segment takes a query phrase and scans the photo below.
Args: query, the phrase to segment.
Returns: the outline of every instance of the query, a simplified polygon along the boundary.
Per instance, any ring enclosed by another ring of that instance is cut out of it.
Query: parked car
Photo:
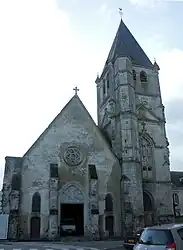
[[[63,224],[62,222],[61,229],[62,234],[71,235],[74,233],[75,233],[76,229],[76,226],[74,220],[71,219],[65,220]]]
[[[128,250],[133,250],[133,248],[138,241],[143,230],[144,229],[141,229],[137,231],[134,235],[130,237],[126,237],[124,241],[124,248]]]
[[[142,233],[137,244],[134,246],[133,250],[183,250],[183,224],[162,224],[164,225],[159,225],[145,228]]]

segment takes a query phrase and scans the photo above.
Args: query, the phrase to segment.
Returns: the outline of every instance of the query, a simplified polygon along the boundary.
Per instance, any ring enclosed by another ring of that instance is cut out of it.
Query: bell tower
[[[166,173],[166,178],[161,178],[156,174],[162,172],[158,168],[164,164],[163,159],[158,158],[160,151],[167,152],[167,148],[165,128],[165,120],[158,75],[159,67],[155,61],[154,66],[135,39],[123,21],[122,19],[120,24],[103,70],[101,76],[96,78],[97,96],[98,125],[111,143],[112,150],[119,160],[121,167],[121,176],[122,206],[123,207],[122,216],[123,234],[129,234],[139,228],[144,226],[144,223],[153,224],[160,220],[160,214],[167,218],[172,216],[172,209],[170,199],[162,204],[166,206],[166,211],[159,209],[160,201],[166,193],[170,191],[170,170],[168,164],[164,169]],[[158,187],[159,179],[161,179],[163,191],[161,198],[158,195]],[[147,207],[147,196],[148,196],[152,206]],[[148,173],[148,179],[145,174]]]

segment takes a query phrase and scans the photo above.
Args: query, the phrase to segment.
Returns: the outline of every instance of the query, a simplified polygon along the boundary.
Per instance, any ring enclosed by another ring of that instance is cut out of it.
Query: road
[[[124,250],[124,248],[122,246],[122,242],[118,242],[118,243],[114,241],[112,243],[111,241],[101,242],[100,241],[92,242],[88,241],[90,242],[71,242],[67,244],[67,243],[47,242],[4,242],[6,243],[0,242],[0,250],[58,250],[56,249],[63,250]]]

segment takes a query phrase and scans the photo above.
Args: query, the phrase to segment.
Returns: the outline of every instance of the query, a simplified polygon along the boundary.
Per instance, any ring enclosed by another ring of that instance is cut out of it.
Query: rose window
[[[67,148],[64,154],[64,159],[67,164],[70,165],[74,166],[80,164],[82,160],[82,156],[80,150],[78,148],[72,147],[68,147],[70,148]]]

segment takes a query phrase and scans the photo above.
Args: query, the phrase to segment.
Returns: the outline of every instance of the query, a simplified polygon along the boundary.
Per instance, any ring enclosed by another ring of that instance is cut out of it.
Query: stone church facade
[[[98,127],[95,123],[76,93],[69,102],[25,154],[21,157],[6,157],[3,187],[3,213],[10,214],[8,238],[15,239],[56,238],[62,236],[62,226],[67,221],[72,219],[76,226],[77,234],[92,237],[119,236],[128,234],[145,225],[172,222],[173,216],[170,175],[168,141],[166,136],[165,125],[164,107],[162,103],[158,74],[159,68],[156,62],[152,64],[126,26],[123,21],[121,21],[102,74],[96,78],[97,97]]]

